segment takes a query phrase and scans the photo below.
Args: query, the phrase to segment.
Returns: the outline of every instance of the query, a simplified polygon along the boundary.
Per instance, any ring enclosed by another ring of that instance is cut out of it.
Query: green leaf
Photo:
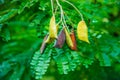
[[[52,58],[50,58],[52,51],[53,50],[49,50],[49,52],[46,51],[48,51],[48,47],[43,54],[42,53],[41,55],[39,50],[36,52],[35,53],[33,56],[32,60],[30,64],[31,66],[31,70],[36,80],[37,80],[41,79],[47,70],[47,69],[49,65],[50,59]]]
[[[9,41],[10,39],[10,32],[8,28],[6,27],[5,29],[4,27],[0,33],[1,38],[2,36],[3,41]]]
[[[16,9],[12,9],[11,11],[6,14],[2,16],[0,16],[0,23],[2,23],[10,19],[16,15],[17,14],[17,10]]]
[[[104,53],[101,54],[101,59],[102,61],[100,63],[101,66],[111,66],[111,61],[109,57],[109,56]]]

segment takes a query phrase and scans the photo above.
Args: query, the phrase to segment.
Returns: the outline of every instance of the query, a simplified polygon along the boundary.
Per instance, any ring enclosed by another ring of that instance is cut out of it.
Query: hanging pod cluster
[[[49,34],[46,35],[44,39],[40,49],[40,53],[44,53],[43,52],[46,47],[46,44],[53,43],[51,42],[55,41],[54,47],[57,48],[62,48],[65,42],[67,43],[68,47],[72,50],[77,50],[76,38],[75,33],[73,27],[71,31],[72,32],[69,32],[67,27],[63,26],[63,28],[61,29],[59,34],[57,36],[58,28],[58,23],[56,26],[55,16],[52,16],[51,20],[50,18],[49,30]],[[85,20],[84,22],[83,20],[79,22],[77,27],[77,31],[78,39],[84,41],[88,43],[90,43],[88,39],[88,31],[87,26],[85,22]]]

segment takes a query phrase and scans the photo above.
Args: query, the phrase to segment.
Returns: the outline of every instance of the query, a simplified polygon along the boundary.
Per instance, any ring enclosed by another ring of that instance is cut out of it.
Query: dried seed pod
[[[86,24],[85,21],[80,21],[78,24],[77,29],[78,39],[79,39],[88,43],[90,43],[88,39],[88,29]]]
[[[63,44],[64,46],[65,38],[65,34],[64,29],[62,29],[58,36],[58,38],[55,43],[54,47],[58,48],[62,48]]]
[[[57,38],[57,29],[55,21],[55,16],[52,16],[51,20],[50,21],[49,32],[50,38]]]
[[[70,36],[66,28],[64,28],[65,33],[66,37],[66,42],[67,44],[70,48],[73,47],[73,44]]]
[[[47,41],[48,35],[46,35],[43,40],[43,42],[40,48],[40,53],[42,54],[44,52],[46,45],[46,41],[45,43],[46,39]]]
[[[72,40],[73,44],[73,47],[70,48],[73,50],[77,50],[76,40],[74,30],[72,30],[70,36]]]

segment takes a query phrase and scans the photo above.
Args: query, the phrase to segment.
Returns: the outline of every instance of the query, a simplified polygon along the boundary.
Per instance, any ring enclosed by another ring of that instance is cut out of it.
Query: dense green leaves
[[[42,77],[45,73],[46,72],[49,65],[50,60],[51,58],[50,59],[51,55],[51,51],[50,49],[48,53],[48,49],[50,48],[47,48],[42,56],[42,54],[40,54],[40,51],[37,51],[32,58],[32,60],[30,64],[31,64],[31,67],[33,75],[35,75],[35,79],[41,79]]]
[[[2,37],[3,41],[7,41],[10,40],[10,32],[8,28],[1,28],[0,35]],[[6,25],[6,27],[7,27],[7,26]]]

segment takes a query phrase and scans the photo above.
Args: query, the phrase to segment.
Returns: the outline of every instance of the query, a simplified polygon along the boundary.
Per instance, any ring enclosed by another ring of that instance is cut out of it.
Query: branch
[[[64,15],[63,9],[58,0],[56,0],[57,4],[60,8],[61,14],[61,19],[58,23],[62,22],[63,27],[63,28],[66,27],[67,29],[67,25],[65,20]],[[62,20],[63,20],[64,21],[62,21]],[[68,28],[68,30],[69,30],[69,29]]]
[[[65,2],[71,5],[79,14],[82,20],[84,20],[83,17],[82,13],[70,2],[66,0],[62,0]]]
[[[54,11],[53,4],[53,0],[51,0],[51,3],[52,13],[54,16]]]

